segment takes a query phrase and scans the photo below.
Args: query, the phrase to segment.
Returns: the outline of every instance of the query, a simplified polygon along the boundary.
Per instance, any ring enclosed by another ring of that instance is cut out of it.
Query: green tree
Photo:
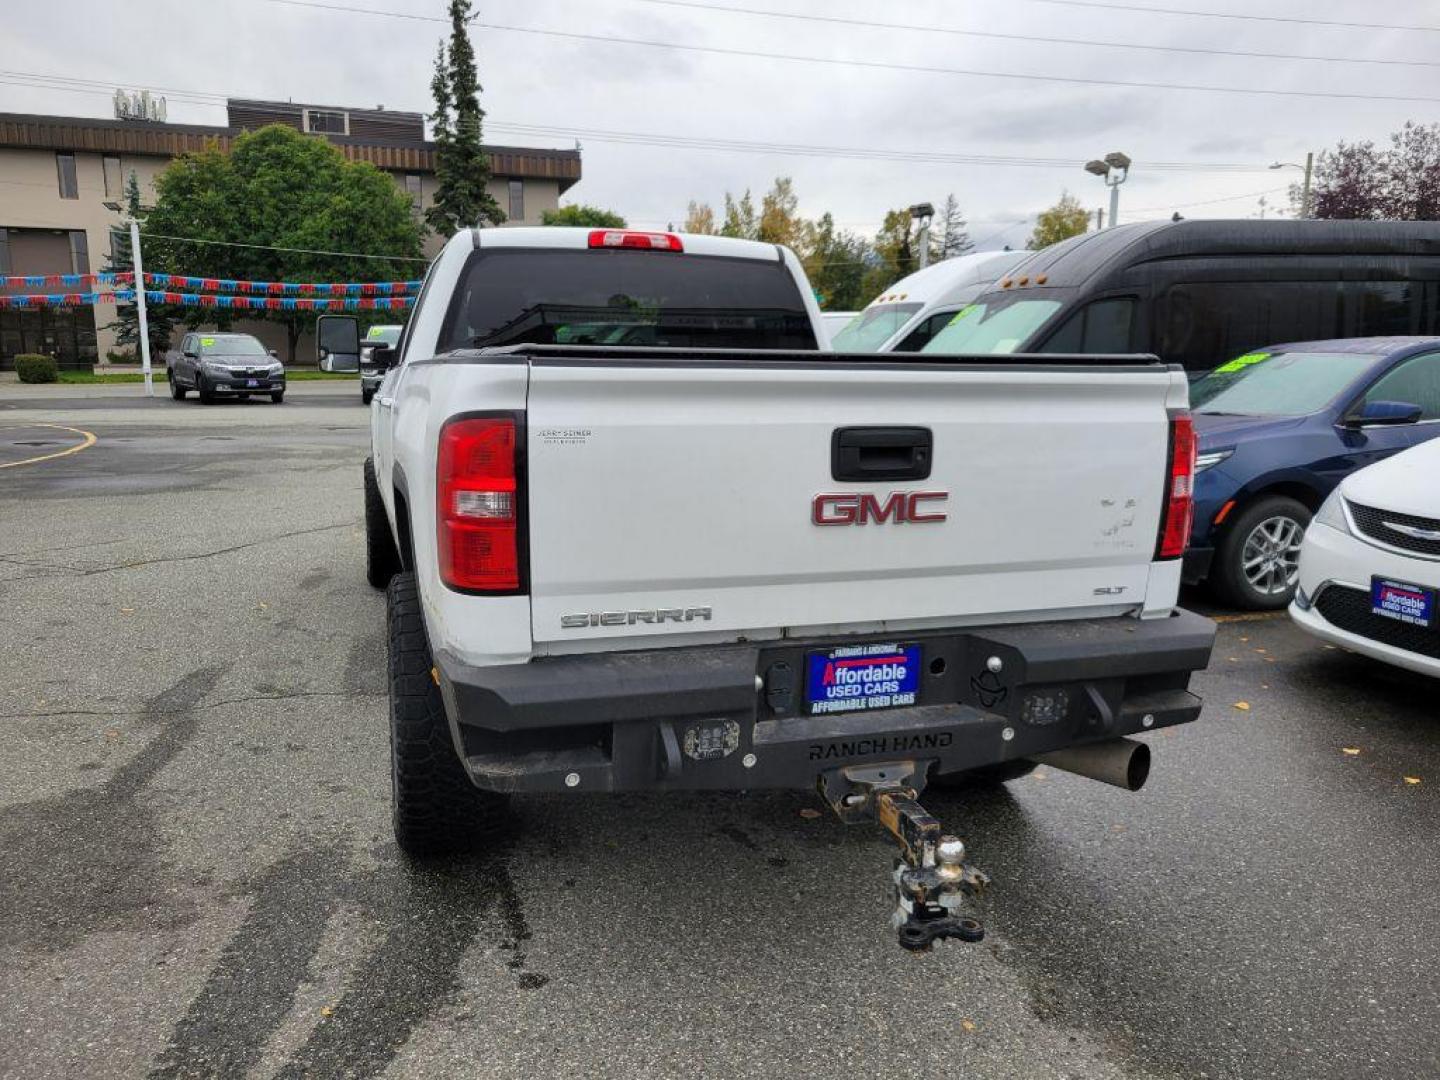
[[[915,271],[918,263],[910,230],[912,220],[907,208],[887,211],[874,242],[872,262],[862,282],[862,298],[867,303],[897,281]]]
[[[1089,223],[1089,213],[1082,205],[1078,199],[1067,191],[1063,191],[1060,199],[1056,204],[1037,215],[1036,224],[1027,245],[1029,250],[1038,250],[1087,231]]]
[[[863,238],[845,230],[836,229],[831,213],[827,212],[810,229],[810,242],[802,257],[806,273],[824,309],[834,311],[858,310],[868,299],[864,293],[864,282],[872,257],[870,246]]]
[[[147,328],[152,361],[159,364],[169,346],[177,319],[173,307],[166,305],[147,305]],[[138,362],[139,325],[137,304],[119,303],[116,307],[116,318],[103,328],[115,332],[117,346],[134,350]],[[105,273],[120,273],[133,271],[130,232],[127,224],[112,226],[111,252],[101,270]],[[137,174],[131,169],[124,190],[124,212],[127,218],[142,220],[147,212],[141,202],[141,193]],[[137,290],[144,286],[136,282]]]
[[[452,26],[448,50],[443,42],[438,49],[431,86],[435,109],[431,116],[434,134],[437,187],[432,204],[425,214],[426,222],[439,234],[447,238],[462,228],[499,224],[507,218],[487,188],[491,170],[482,143],[483,110],[479,102],[480,86],[473,47],[468,36],[472,0],[450,0],[449,11]]]
[[[367,163],[348,161],[337,147],[280,124],[237,136],[229,153],[213,142],[202,151],[177,157],[156,180],[157,201],[144,222],[144,232],[186,238],[146,240],[144,259],[147,271],[250,280],[316,282],[406,280],[419,276],[422,230],[413,217],[409,198],[389,176]],[[250,311],[229,315],[222,309],[184,308],[186,323],[226,325],[231,318],[262,318],[286,325],[289,361],[294,362],[299,335],[314,322],[315,314],[307,311]],[[349,255],[317,254],[321,251],[354,253]]]
[[[613,212],[585,204],[574,204],[561,207],[555,210],[546,210],[542,212],[542,224],[548,226],[583,226],[603,228],[625,228],[628,224],[623,217]]]
[[[759,230],[759,223],[750,192],[748,188],[738,202],[727,192],[724,197],[724,218],[719,230],[719,235],[730,237],[753,239],[757,238]]]

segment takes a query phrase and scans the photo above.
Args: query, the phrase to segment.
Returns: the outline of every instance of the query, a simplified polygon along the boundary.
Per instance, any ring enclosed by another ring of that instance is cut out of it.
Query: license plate
[[[249,387],[256,387],[259,385],[259,381],[255,379],[248,379],[246,385]]]
[[[810,653],[807,658],[807,707],[810,715],[864,711],[916,705],[921,666],[921,645],[868,644],[842,647]]]
[[[1373,576],[1371,595],[1373,613],[1417,626],[1429,628],[1434,625],[1436,610],[1436,590],[1415,585]]]

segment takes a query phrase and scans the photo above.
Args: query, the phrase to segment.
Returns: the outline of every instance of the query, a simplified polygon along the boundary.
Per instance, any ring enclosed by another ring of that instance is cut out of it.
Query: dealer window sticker
[[[953,325],[977,311],[978,305],[972,304],[966,306],[956,313],[952,319],[947,324],[947,326]]]
[[[1215,369],[1215,373],[1233,373],[1268,360],[1273,354],[1262,352],[1253,352],[1244,354]]]
[[[216,339],[212,337],[201,337],[201,346],[212,346],[216,343]]]

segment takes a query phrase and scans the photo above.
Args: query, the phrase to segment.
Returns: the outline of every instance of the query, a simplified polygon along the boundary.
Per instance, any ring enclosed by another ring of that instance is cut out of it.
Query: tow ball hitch
[[[958,837],[942,834],[940,822],[920,805],[912,779],[917,773],[923,777],[926,763],[905,763],[868,767],[848,767],[820,775],[819,791],[838,816],[848,824],[874,819],[895,838],[901,851],[893,872],[896,906],[892,919],[901,948],[918,952],[929,951],[936,941],[950,938],[976,943],[985,937],[981,920],[967,910],[989,882],[988,876],[965,861],[965,846]]]

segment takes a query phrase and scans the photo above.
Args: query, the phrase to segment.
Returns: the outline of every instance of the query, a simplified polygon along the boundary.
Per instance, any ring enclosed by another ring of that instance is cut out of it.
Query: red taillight
[[[459,418],[448,422],[440,433],[437,467],[437,513],[439,570],[443,582],[450,587],[470,591],[513,593],[521,589],[519,512],[522,493],[517,482],[517,421],[513,415]]]
[[[621,248],[683,252],[683,245],[679,236],[672,233],[641,232],[625,230],[594,230],[589,233],[588,247],[593,248]]]
[[[1170,424],[1169,474],[1167,479],[1166,496],[1156,558],[1161,559],[1177,558],[1183,556],[1190,539],[1193,515],[1193,492],[1196,456],[1196,442],[1192,417],[1187,411],[1172,414]]]

